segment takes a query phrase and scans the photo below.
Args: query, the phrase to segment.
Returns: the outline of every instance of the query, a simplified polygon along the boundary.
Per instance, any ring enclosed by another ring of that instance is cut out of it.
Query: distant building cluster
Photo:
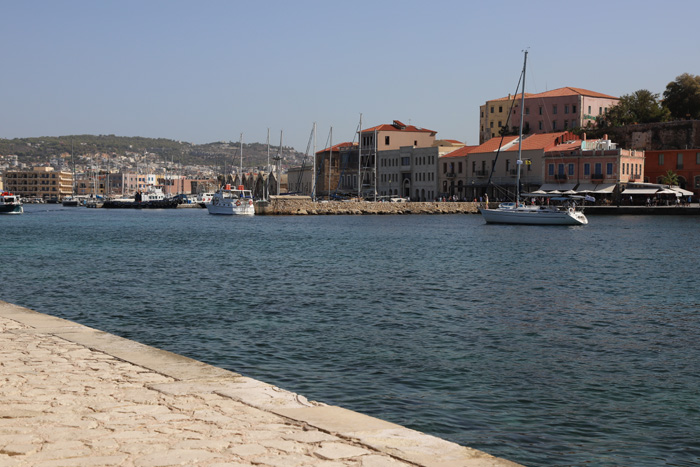
[[[470,201],[488,196],[492,200],[506,199],[515,192],[516,175],[520,170],[521,192],[572,192],[596,194],[602,199],[617,197],[627,188],[665,182],[670,172],[675,175],[678,187],[700,196],[700,149],[650,149],[647,144],[625,149],[607,136],[588,139],[586,132],[597,128],[599,122],[618,101],[616,97],[580,88],[567,87],[536,94],[515,95],[488,100],[480,108],[479,145],[471,145],[452,139],[437,139],[437,132],[398,121],[360,129],[356,141],[339,143],[316,152],[312,161],[283,172],[280,165],[248,170],[232,169],[226,174],[217,174],[218,168],[158,162],[147,154],[128,152],[123,155],[107,154],[82,155],[77,161],[65,153],[52,158],[48,166],[28,167],[14,155],[0,156],[0,189],[10,190],[24,197],[61,198],[71,195],[127,196],[159,185],[167,195],[200,193],[214,190],[225,183],[241,184],[258,196],[284,192],[312,196],[318,199],[354,198],[359,199],[431,201],[448,199]],[[518,137],[522,104],[523,138]]]

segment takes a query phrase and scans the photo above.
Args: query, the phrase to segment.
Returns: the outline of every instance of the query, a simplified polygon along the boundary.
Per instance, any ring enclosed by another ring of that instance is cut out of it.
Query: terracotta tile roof
[[[371,132],[378,131],[394,131],[417,132],[426,132],[436,134],[437,132],[430,130],[421,128],[411,125],[406,125],[401,122],[397,120],[393,120],[393,124],[384,124],[369,128],[361,130],[361,133]]]
[[[546,152],[557,152],[572,151],[579,150],[581,146],[582,140],[576,140],[568,143],[560,144],[546,150]]]
[[[498,149],[501,144],[501,137],[497,136],[476,147],[474,151],[470,152],[479,153],[494,152],[498,150]],[[517,136],[507,136],[503,138],[502,145],[504,146],[508,144],[517,139]]]
[[[316,154],[319,154],[332,151],[331,150],[331,149],[335,152],[339,151],[341,148],[345,148],[354,147],[358,146],[358,143],[348,142],[344,142],[331,146],[333,147],[326,148],[322,150],[317,151]]]
[[[499,101],[509,101],[514,99],[518,100],[521,99],[521,93],[518,93],[518,94],[500,98],[488,100],[487,103]],[[528,98],[535,95],[535,94],[525,92],[525,98]]]
[[[557,97],[581,95],[590,97],[594,97],[614,99],[618,99],[620,98],[580,88],[568,87],[560,88],[536,94],[526,95],[526,97],[531,98]]]
[[[463,147],[442,156],[441,155],[441,159],[444,158],[448,158],[465,156],[466,155],[478,148],[480,146],[465,146]]]
[[[568,136],[568,132],[558,132],[556,133],[547,133],[543,134],[523,135],[525,136],[522,143],[522,150],[535,150],[540,149],[547,150],[555,145],[558,137],[561,141]],[[518,151],[518,144],[515,144],[506,151]]]

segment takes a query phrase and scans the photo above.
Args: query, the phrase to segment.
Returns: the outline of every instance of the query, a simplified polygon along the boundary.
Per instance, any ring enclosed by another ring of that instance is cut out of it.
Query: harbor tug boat
[[[246,190],[242,184],[233,189],[230,184],[227,184],[213,195],[210,202],[206,204],[209,214],[220,215],[255,215],[254,203],[251,190]]]
[[[23,214],[23,205],[21,201],[19,196],[13,194],[8,192],[2,192],[0,195],[0,214]]]

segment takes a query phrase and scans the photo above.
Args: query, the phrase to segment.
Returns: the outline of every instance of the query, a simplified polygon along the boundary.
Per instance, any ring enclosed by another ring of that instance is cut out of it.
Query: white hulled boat
[[[580,208],[577,209],[576,204],[572,203],[567,206],[528,206],[522,203],[520,196],[520,182],[522,159],[523,124],[525,89],[525,78],[527,58],[527,51],[525,51],[522,75],[522,83],[520,123],[520,131],[518,143],[518,154],[516,174],[516,201],[512,203],[501,203],[497,209],[483,208],[479,210],[487,223],[502,224],[553,225],[584,225],[589,222]]]
[[[23,205],[21,201],[19,196],[13,194],[8,192],[2,192],[0,195],[0,214],[23,214]]]
[[[229,185],[227,185],[216,192],[212,197],[211,201],[206,204],[209,214],[224,215],[255,215],[253,199],[251,190],[245,190],[243,185],[239,185],[237,188],[233,188]]]

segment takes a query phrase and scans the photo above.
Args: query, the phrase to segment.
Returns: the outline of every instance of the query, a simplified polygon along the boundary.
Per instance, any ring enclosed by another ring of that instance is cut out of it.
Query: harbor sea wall
[[[517,467],[515,463],[398,425],[339,407],[309,400],[302,396],[245,376],[72,322],[0,301],[0,367],[5,384],[0,385],[2,433],[0,440],[0,466],[49,465],[93,466],[132,465],[146,467],[181,465],[358,466],[426,466]]]
[[[269,202],[256,203],[256,214],[261,215],[357,215],[372,214],[377,215],[388,214],[476,214],[479,203],[467,202],[413,202],[403,203],[358,201],[327,201],[313,202],[309,196],[272,196]]]

